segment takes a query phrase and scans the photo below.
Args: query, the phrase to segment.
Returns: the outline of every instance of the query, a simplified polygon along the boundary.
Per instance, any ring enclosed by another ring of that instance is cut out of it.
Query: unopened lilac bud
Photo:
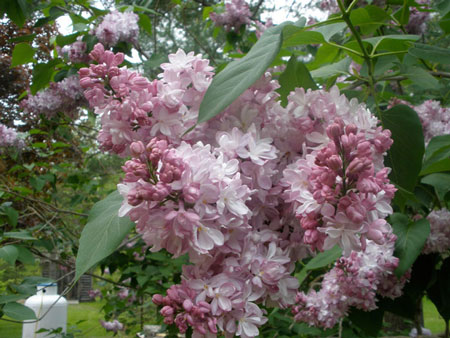
[[[376,243],[380,245],[382,245],[384,241],[384,237],[382,232],[380,230],[371,228],[367,233],[367,238],[374,241]]]
[[[78,71],[80,78],[82,78],[90,76],[90,69],[88,68],[82,68]]]
[[[103,65],[93,65],[95,66],[91,66],[91,68],[93,72],[96,76],[101,78],[105,76],[106,74],[106,67]]]
[[[349,219],[353,221],[355,223],[359,224],[363,221],[365,217],[365,213],[363,208],[356,206],[350,206],[346,209],[346,213]]]
[[[82,77],[84,78],[80,78],[80,86],[83,88],[88,88],[92,86],[93,84],[93,82],[91,78],[89,77]]]
[[[136,189],[132,189],[128,192],[127,199],[127,203],[133,206],[136,206],[142,203],[142,199],[140,195]]]
[[[161,309],[160,313],[165,317],[170,316],[172,316],[174,312],[174,309],[170,306],[165,306]]]
[[[92,59],[98,62],[102,62],[103,55],[105,51],[103,46],[101,43],[97,43],[94,47],[90,54],[89,54]]]
[[[145,148],[144,144],[140,141],[135,142],[131,143],[130,148],[130,150],[131,152],[134,157],[140,157],[138,156],[145,152]]]
[[[366,141],[362,142],[357,145],[357,150],[358,156],[363,156],[367,157],[371,155],[372,151],[370,142]]]
[[[193,304],[191,300],[189,299],[185,299],[183,303],[183,308],[188,312],[190,312],[192,310],[193,306]]]
[[[330,139],[334,141],[337,144],[339,144],[339,140],[341,135],[342,135],[342,128],[336,123],[334,123],[327,127],[326,132]]]
[[[108,69],[108,75],[111,79],[112,78],[116,76],[120,75],[120,69],[117,67],[112,67]]]
[[[342,168],[342,162],[341,158],[337,155],[332,155],[327,161],[328,165],[332,170],[336,171]]]
[[[217,334],[217,329],[216,325],[217,323],[217,319],[215,318],[208,318],[208,327],[210,331],[214,334]]]
[[[357,126],[353,124],[350,124],[345,127],[345,132],[347,135],[351,134],[355,134],[355,136],[358,130]]]

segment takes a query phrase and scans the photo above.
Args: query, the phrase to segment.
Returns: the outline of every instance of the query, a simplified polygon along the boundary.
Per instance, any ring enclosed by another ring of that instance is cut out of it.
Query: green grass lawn
[[[100,326],[99,320],[102,319],[102,314],[100,310],[102,306],[102,302],[89,302],[91,303],[69,304],[68,307],[68,323],[67,327],[68,331],[74,333],[76,337],[87,337],[91,338],[112,337],[114,334],[106,332],[104,328]],[[22,325],[14,323],[3,321],[0,320],[0,337],[19,338],[22,336]],[[119,333],[116,337],[128,337]]]
[[[424,321],[425,327],[431,330],[433,334],[437,334],[442,333],[445,331],[445,323],[443,319],[439,314],[435,306],[434,305],[428,298],[424,297],[423,301]]]

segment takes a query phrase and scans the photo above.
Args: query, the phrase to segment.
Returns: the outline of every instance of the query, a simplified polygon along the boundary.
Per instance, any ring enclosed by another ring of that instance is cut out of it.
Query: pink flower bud
[[[102,59],[103,55],[105,51],[103,46],[101,43],[97,43],[89,55],[92,59],[100,63]]]
[[[334,123],[327,127],[326,132],[330,139],[334,141],[337,144],[339,144],[339,139],[342,134],[342,129],[340,125],[336,123]]]
[[[88,88],[92,86],[93,84],[93,80],[89,77],[82,77],[84,78],[80,78],[80,84],[82,88]]]
[[[88,68],[81,68],[78,73],[79,73],[80,78],[86,77],[90,76],[90,69]]]
[[[164,306],[160,311],[161,315],[163,315],[165,317],[172,316],[174,313],[174,309],[170,306]]]
[[[131,143],[130,148],[130,150],[131,152],[134,157],[140,157],[138,156],[145,152],[145,148],[144,144],[140,141],[135,142]]]
[[[104,65],[100,64],[101,65],[95,65],[91,66],[91,69],[95,76],[102,78],[106,75],[106,67]]]
[[[350,124],[345,127],[345,132],[347,135],[352,134],[356,134],[358,130],[357,126],[353,124]]]
[[[193,304],[191,300],[189,299],[185,299],[183,303],[183,308],[188,312],[190,312],[193,307]]]
[[[341,158],[337,155],[332,155],[327,161],[328,165],[332,170],[337,171],[342,168],[342,162]]]

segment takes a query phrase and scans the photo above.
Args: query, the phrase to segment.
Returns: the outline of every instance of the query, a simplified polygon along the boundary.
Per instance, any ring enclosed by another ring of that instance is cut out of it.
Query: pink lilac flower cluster
[[[396,190],[388,181],[388,168],[376,168],[385,153],[392,143],[389,131],[379,129],[367,131],[352,124],[346,124],[339,118],[325,129],[330,141],[327,145],[290,165],[284,172],[285,176],[282,182],[286,187],[285,196],[287,202],[293,202],[294,212],[305,232],[304,242],[320,250],[329,249],[338,244],[342,247],[346,256],[353,250],[364,248],[366,239],[370,239],[380,245],[384,244],[384,235],[390,231],[384,218],[392,212],[390,202]],[[313,128],[309,123],[314,123],[307,118],[302,121],[301,129]]]
[[[326,11],[330,14],[338,13],[340,10],[336,0],[323,0],[319,3],[319,7],[322,11]]]
[[[390,234],[383,245],[379,245],[369,240],[365,251],[358,252],[354,251],[347,257],[340,258],[331,270],[325,274],[319,291],[311,290],[307,293],[299,292],[296,297],[296,305],[292,307],[292,311],[295,316],[295,320],[305,322],[311,325],[327,328],[333,328],[340,319],[348,314],[350,307],[354,307],[366,311],[376,310],[376,292],[386,297],[393,298],[400,296],[406,277],[398,280],[393,273],[398,264],[398,258],[393,256],[395,244],[395,235]]]
[[[288,308],[294,304],[299,282],[292,274],[296,261],[311,256],[313,250],[340,244],[349,258],[373,247],[387,247],[392,241],[391,228],[383,219],[392,211],[388,205],[395,190],[387,181],[388,169],[383,166],[383,154],[391,145],[390,133],[376,126],[378,122],[364,106],[355,100],[348,101],[335,86],[330,92],[298,89],[289,96],[287,107],[281,107],[276,90],[279,86],[268,72],[219,115],[182,136],[187,129],[194,126],[200,102],[211,80],[212,68],[201,57],[179,51],[169,57],[169,62],[160,66],[165,72],[151,82],[134,72],[118,67],[123,60],[123,55],[106,51],[98,44],[90,55],[98,63],[80,70],[81,83],[92,106],[101,117],[102,131],[99,138],[103,149],[132,157],[123,166],[125,177],[118,187],[124,201],[119,211],[120,216],[128,215],[136,224],[137,231],[152,251],[164,249],[176,257],[187,253],[192,264],[183,268],[182,283],[171,286],[166,295],[155,295],[152,300],[162,307],[161,312],[167,324],[175,324],[182,333],[192,326],[195,336],[215,336],[220,330],[227,336],[255,337],[267,319],[259,306]],[[373,284],[381,285],[380,277],[391,272],[391,265],[380,263]],[[385,260],[396,264],[391,252],[381,248],[386,255]],[[358,264],[362,266],[366,261],[361,259]]]
[[[450,248],[450,211],[444,208],[439,210],[433,210],[427,217],[430,224],[430,233],[423,249],[423,254],[436,253],[443,253],[447,252]]]
[[[138,21],[139,19],[138,15],[132,12],[123,12],[113,11],[104,16],[103,20],[94,30],[93,34],[97,37],[100,42],[106,46],[115,46],[119,42],[136,42],[138,37],[139,31]]]
[[[415,34],[419,35],[425,33],[426,29],[426,23],[430,18],[430,13],[427,6],[429,2],[428,0],[417,0],[416,3],[423,6],[419,11],[418,6],[410,7],[410,12],[408,24],[404,27],[409,34]]]
[[[242,25],[246,25],[251,23],[251,13],[248,5],[245,0],[231,0],[231,2],[225,3],[225,11],[219,14],[215,12],[211,12],[210,15],[211,20],[215,23],[216,26],[222,26],[228,31],[238,31]]]
[[[18,139],[18,134],[14,128],[10,128],[0,123],[0,147],[12,147],[20,149],[24,147],[25,145],[23,140],[19,138]]]
[[[103,326],[106,330],[107,331],[111,331],[116,333],[119,331],[125,330],[124,329],[124,325],[117,320],[115,320],[108,322],[102,320],[100,321],[102,328]]]
[[[127,304],[129,304],[133,303],[136,299],[136,295],[132,292],[129,291],[131,290],[125,287],[121,287],[119,291],[116,293],[117,297],[121,300],[126,300]]]
[[[269,28],[273,26],[273,22],[272,18],[268,18],[265,23],[259,21],[255,21],[256,29],[255,33],[256,33],[257,38],[259,39],[265,31]]]
[[[124,68],[118,68],[125,58],[122,53],[113,54],[109,51],[105,51],[101,44],[97,44],[89,56],[98,63],[80,70],[80,82],[82,87],[86,89],[86,97],[96,114],[100,115],[102,122],[102,129],[98,137],[102,149],[113,152],[122,156],[130,155],[130,144],[134,141],[141,141],[146,145],[155,135],[164,135],[179,144],[181,134],[195,124],[201,100],[211,80],[212,68],[208,64],[208,60],[204,60],[192,53],[186,54],[181,50],[169,56],[169,62],[161,65],[164,72],[159,75],[159,80],[149,81],[137,73]]]
[[[101,297],[102,295],[101,291],[98,289],[93,289],[95,290],[90,290],[89,289],[88,294],[91,299],[95,299],[97,297]]]
[[[87,49],[86,43],[81,40],[80,36],[75,43],[65,46],[60,50],[60,54],[65,55],[66,55],[70,62],[75,63],[88,63],[90,62],[90,58],[88,54],[86,52],[86,47]]]
[[[432,100],[428,100],[417,106],[415,106],[408,102],[400,99],[393,99],[390,103],[389,108],[397,104],[404,104],[409,106],[416,111],[421,121],[422,125],[425,142],[427,144],[433,137],[446,134],[450,134],[450,108],[442,107],[439,101]]]
[[[71,118],[76,117],[80,108],[87,105],[79,79],[78,75],[74,75],[66,78],[59,82],[51,82],[49,88],[38,92],[34,95],[29,94],[27,98],[21,102],[21,108],[26,112],[36,116],[43,115],[49,118],[55,117],[58,113],[62,113]]]

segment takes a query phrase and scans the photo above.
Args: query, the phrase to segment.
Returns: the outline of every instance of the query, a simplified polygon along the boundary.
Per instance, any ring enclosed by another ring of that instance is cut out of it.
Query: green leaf
[[[284,72],[280,75],[279,80],[280,87],[277,91],[280,95],[281,101],[283,106],[286,106],[287,102],[287,97],[291,91],[295,91],[295,88],[301,87],[305,89],[305,90],[309,88],[316,89],[318,88],[316,84],[313,80],[307,68],[303,63],[298,61],[294,54],[290,59]]]
[[[430,232],[430,226],[428,220],[424,218],[414,222],[409,220],[409,219],[405,214],[395,213],[390,216],[390,220],[393,227],[394,232],[397,237],[395,248],[395,256],[399,258],[399,264],[395,272],[396,276],[399,277],[403,276],[406,271],[410,268],[420,253]]]
[[[446,34],[449,34],[450,32],[450,12],[449,12],[439,21],[439,25]]]
[[[387,35],[379,36],[363,39],[363,43],[364,42],[370,43],[373,47],[374,51],[379,49],[383,50],[394,51],[405,49],[410,45],[410,41],[415,41],[419,39],[419,35],[403,35],[397,34],[399,35],[393,34],[395,35]]]
[[[334,23],[322,26],[319,27],[314,29],[315,32],[320,32],[326,42],[329,42],[332,37],[338,33],[342,32],[347,26],[348,25],[344,22],[337,22],[339,23]]]
[[[8,40],[9,43],[28,42],[29,42],[33,41],[37,34],[34,33],[34,34],[25,35],[14,38]]]
[[[251,49],[248,54],[241,59],[231,62],[225,69],[215,76],[204,97],[201,103],[198,118],[198,123],[204,122],[214,117],[220,113],[236,99],[249,87],[258,80],[276,57],[281,47],[283,25],[278,26],[267,29],[258,41]]]
[[[388,155],[385,160],[387,166],[392,168],[390,179],[403,188],[409,191],[413,191],[416,184],[417,178],[422,166],[422,159],[424,151],[424,142],[421,122],[416,112],[406,105],[397,105],[390,109],[380,113],[380,119],[384,129],[389,129],[392,134],[393,144],[389,150]]]
[[[348,74],[349,72],[349,67],[351,63],[351,59],[349,58],[345,58],[335,63],[321,67],[310,72],[313,78],[326,78],[331,77],[337,75]]]
[[[134,5],[134,12],[143,11],[143,12],[147,12],[154,15],[161,15],[160,13],[150,8],[145,7],[136,5]]]
[[[332,263],[338,258],[342,256],[342,249],[338,246],[337,245],[333,247],[333,248],[326,251],[320,253],[310,260],[305,267],[309,270],[311,270],[321,268],[327,266]]]
[[[25,11],[23,7],[22,9],[22,1],[14,0],[8,0],[6,1],[0,1],[0,8],[2,13],[5,12],[8,16],[17,26],[22,27],[25,22],[26,18]]]
[[[338,48],[334,46],[328,44],[324,44],[318,48],[313,61],[307,64],[307,66],[309,70],[313,70],[324,66],[324,65],[332,63],[336,61],[340,52]]]
[[[17,260],[18,260],[24,264],[33,265],[35,262],[34,256],[33,255],[30,250],[29,250],[26,248],[21,246],[17,246],[18,252],[19,252]]]
[[[435,90],[439,89],[439,81],[424,69],[420,67],[412,66],[414,67],[408,67],[405,73],[406,77],[407,77],[412,81],[414,85],[424,90],[430,89]]]
[[[16,211],[13,207],[7,206],[9,207],[4,207],[3,210],[4,214],[7,216],[8,222],[14,229],[17,226],[19,214],[17,210]]]
[[[138,23],[142,29],[148,33],[150,36],[152,33],[152,24],[150,19],[148,16],[148,15],[142,13],[140,14],[139,15],[139,19]]]
[[[12,245],[7,245],[0,248],[0,258],[4,260],[11,265],[14,265],[17,258],[18,258],[19,252],[16,246]]]
[[[360,328],[365,334],[372,337],[376,337],[379,331],[381,330],[383,322],[384,310],[379,308],[369,312],[353,308],[349,314],[349,318],[350,322]]]
[[[43,188],[45,185],[47,181],[38,177],[34,176],[30,178],[30,185],[38,192],[40,192]]]
[[[27,294],[11,294],[9,295],[0,295],[0,304],[3,304],[19,300],[29,297],[28,296]]]
[[[35,240],[37,239],[33,237],[30,232],[26,231],[21,231],[17,232],[5,232],[3,235],[3,237],[7,238],[11,238],[25,240]]]
[[[31,146],[34,148],[46,148],[47,146],[47,144],[42,142],[35,142],[34,144],[33,142]]]
[[[204,6],[203,9],[202,14],[202,18],[204,21],[208,19],[210,15],[210,13],[214,11],[214,9],[210,6]]]
[[[11,303],[7,303],[3,308],[3,310],[4,314],[13,319],[22,321],[23,320],[29,320],[36,319],[36,316],[34,311],[28,307],[19,303],[13,302]]]
[[[56,38],[56,44],[61,47],[74,43],[79,35],[79,33],[77,32],[69,35],[58,35]]]
[[[444,200],[444,196],[450,191],[450,174],[448,173],[434,173],[429,175],[422,178],[421,182],[432,186],[435,188],[436,192],[441,200]]]
[[[450,156],[450,135],[440,135],[432,138],[428,144],[425,151],[424,158],[424,167],[435,162],[444,158]]]
[[[410,11],[409,5],[405,2],[407,1],[403,1],[402,6],[395,14],[394,12],[394,16],[399,22],[399,23],[403,25],[407,25],[409,21]]]
[[[423,44],[419,43],[415,43],[413,47],[409,49],[408,53],[415,57],[442,64],[450,64],[450,50],[446,48],[442,48],[430,45]]]
[[[450,171],[450,158],[446,158],[444,159],[439,161],[432,164],[428,166],[420,172],[421,176],[439,172]]]
[[[23,42],[24,43],[19,43],[15,45],[12,55],[12,58],[11,67],[14,67],[19,65],[26,64],[31,62],[35,62],[34,55],[36,50],[27,43]]]
[[[76,274],[75,279],[80,278],[82,274],[106,257],[115,251],[129,231],[133,228],[134,224],[128,217],[119,217],[118,212],[123,200],[118,191],[115,191],[103,200],[95,204],[89,214],[88,221],[83,230],[81,236],[79,249],[76,260]]]
[[[373,33],[378,27],[386,22],[390,17],[381,7],[375,6],[370,5],[365,7],[361,7],[351,11],[350,15],[350,19],[355,26],[359,26],[361,30],[363,35],[367,35]]]
[[[431,174],[436,172],[449,171],[450,169],[450,135],[440,135],[431,139],[425,151],[424,161],[422,166],[422,170],[420,175],[424,175]]]
[[[293,34],[288,38],[284,40],[283,41],[283,48],[289,47],[293,47],[303,45],[308,45],[325,43],[326,42],[321,33],[313,31],[305,31],[303,30],[295,34]]]
[[[449,303],[450,295],[450,258],[446,258],[443,262],[440,269],[437,274],[437,280],[427,291],[428,296],[436,307],[439,313],[446,321],[450,320],[450,301]]]
[[[35,95],[37,91],[45,87],[49,83],[52,78],[53,72],[56,65],[60,64],[59,60],[55,59],[47,63],[36,64],[33,68],[33,72],[32,83],[30,87],[32,95]]]
[[[342,256],[342,249],[337,245],[330,249],[320,253],[310,260],[296,276],[298,278],[300,285],[306,277],[308,271],[325,267],[334,262],[340,257]]]

